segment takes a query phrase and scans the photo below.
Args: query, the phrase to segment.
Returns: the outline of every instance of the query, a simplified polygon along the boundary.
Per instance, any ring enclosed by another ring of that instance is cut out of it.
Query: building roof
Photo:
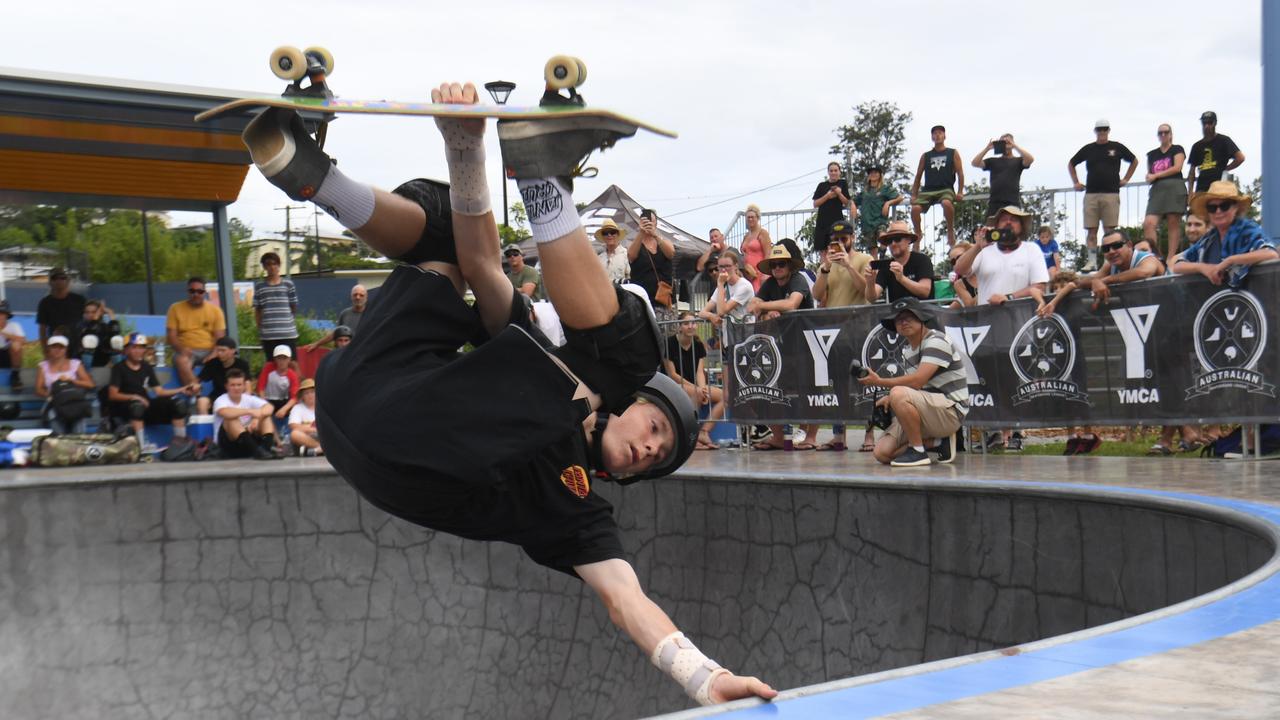
[[[196,125],[193,115],[248,92],[156,84],[0,67],[0,204],[53,204],[150,210],[209,210],[212,205],[232,203],[238,196],[251,160],[238,135],[249,118],[243,115]]]

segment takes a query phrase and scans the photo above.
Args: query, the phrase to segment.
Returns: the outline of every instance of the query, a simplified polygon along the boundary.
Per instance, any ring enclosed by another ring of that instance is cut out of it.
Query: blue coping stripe
[[[716,715],[725,718],[777,718],[786,719],[869,718],[959,700],[1044,681],[1208,641],[1280,619],[1280,575],[1274,575],[1261,582],[1215,602],[1175,615],[1102,635],[1010,656],[1005,656],[931,672],[774,702]],[[1165,497],[1228,508],[1280,525],[1280,508],[1251,502],[1164,491],[1104,486],[1093,486],[1112,492]],[[1060,483],[1026,483],[1033,487],[1080,490],[1083,485]]]

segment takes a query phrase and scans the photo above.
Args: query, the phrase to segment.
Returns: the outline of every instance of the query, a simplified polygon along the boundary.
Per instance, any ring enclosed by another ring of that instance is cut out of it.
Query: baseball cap
[[[69,347],[69,340],[65,335],[57,334],[48,338],[46,342],[47,345],[61,345],[65,347]]]
[[[829,233],[830,235],[843,234],[852,234],[853,230],[852,225],[848,222],[844,220],[837,220],[830,225]]]
[[[145,346],[147,343],[147,337],[141,333],[135,333],[130,333],[126,338],[125,345],[141,345]]]
[[[282,344],[275,347],[272,354],[273,358],[283,356],[292,358],[292,349],[287,345]]]
[[[1094,130],[1101,129],[1110,129],[1110,123],[1108,119],[1104,118],[1100,118],[1095,121],[1094,126]]]
[[[510,257],[516,255],[523,255],[521,249],[516,245],[509,245],[503,252],[503,257]]]
[[[7,300],[0,300],[0,312],[12,317],[13,315],[9,302]]]
[[[1200,117],[1201,123],[1209,123],[1216,124],[1217,120],[1216,112],[1212,111],[1205,111]]]
[[[53,268],[49,275],[49,280],[52,281],[58,279],[69,279],[68,273],[62,268]]]

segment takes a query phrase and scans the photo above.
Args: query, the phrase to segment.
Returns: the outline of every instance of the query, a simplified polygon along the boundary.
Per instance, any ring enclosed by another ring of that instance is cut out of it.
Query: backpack
[[[1241,426],[1237,426],[1232,432],[1205,446],[1201,452],[1201,457],[1224,457],[1229,454],[1240,455],[1243,451]],[[1269,455],[1280,451],[1280,424],[1262,424],[1260,428],[1261,455]]]
[[[174,437],[166,449],[159,454],[160,461],[175,462],[196,461],[222,459],[222,454],[218,447],[209,439],[204,439],[197,442],[189,438]]]
[[[54,382],[50,389],[50,406],[58,418],[62,421],[69,424],[91,416],[92,412],[92,406],[85,389],[78,387],[69,381],[60,379]]]
[[[100,433],[96,434],[84,434],[50,435],[36,438],[32,443],[29,465],[40,467],[57,467],[89,465],[125,464],[138,462],[141,454],[137,438],[132,435],[120,437],[109,434]]]

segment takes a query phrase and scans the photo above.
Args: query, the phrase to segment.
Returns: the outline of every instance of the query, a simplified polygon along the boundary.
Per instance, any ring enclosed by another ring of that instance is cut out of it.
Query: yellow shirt
[[[837,307],[868,304],[865,292],[860,292],[855,288],[848,269],[842,265],[832,264],[831,269],[827,276],[827,290],[826,301],[822,307]],[[855,251],[851,253],[850,262],[856,272],[865,276],[865,271],[872,258],[867,254]]]
[[[221,308],[207,300],[199,306],[192,306],[188,301],[181,301],[171,305],[167,313],[166,329],[176,330],[178,341],[182,347],[197,350],[208,350],[214,347],[215,340],[214,332],[226,330],[225,318]]]

